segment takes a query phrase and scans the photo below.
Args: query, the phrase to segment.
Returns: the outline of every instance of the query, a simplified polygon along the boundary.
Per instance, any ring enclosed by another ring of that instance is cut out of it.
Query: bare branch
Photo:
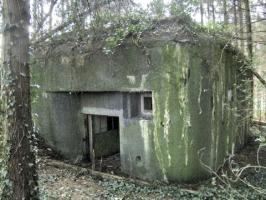
[[[256,71],[252,70],[251,71],[256,78],[266,87],[266,82]]]
[[[58,0],[51,0],[49,11],[43,18],[41,22],[39,24],[38,22],[38,27],[36,31],[34,32],[37,33],[40,31],[48,17],[52,17],[51,14],[52,16],[53,9],[56,4]]]

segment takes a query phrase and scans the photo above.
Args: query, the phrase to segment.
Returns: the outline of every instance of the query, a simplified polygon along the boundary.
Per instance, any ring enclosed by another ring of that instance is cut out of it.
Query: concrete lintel
[[[102,108],[86,107],[84,107],[81,109],[81,113],[85,114],[96,115],[113,116],[121,117],[123,114],[123,110],[108,109]]]

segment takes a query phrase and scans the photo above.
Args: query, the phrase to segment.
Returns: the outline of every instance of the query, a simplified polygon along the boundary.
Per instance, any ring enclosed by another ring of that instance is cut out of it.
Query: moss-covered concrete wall
[[[226,155],[243,145],[249,125],[249,114],[242,109],[249,104],[243,92],[249,90],[248,86],[244,80],[248,77],[243,63],[235,52],[229,48],[225,48],[212,40],[202,38],[195,44],[188,42],[179,42],[165,39],[158,41],[144,43],[145,48],[127,44],[119,48],[114,55],[106,55],[99,51],[91,53],[79,53],[78,49],[70,49],[63,45],[58,46],[44,61],[42,66],[33,66],[34,84],[40,85],[39,98],[33,108],[39,115],[39,122],[40,132],[48,142],[52,140],[57,142],[49,142],[56,148],[64,152],[64,155],[73,158],[73,154],[77,157],[82,156],[82,136],[84,129],[84,124],[80,123],[80,114],[84,105],[69,93],[76,93],[81,96],[91,92],[120,92],[122,97],[122,92],[145,91],[151,91],[153,99],[153,119],[145,119],[139,118],[129,119],[123,118],[123,101],[119,100],[114,110],[117,108],[120,119],[120,146],[122,170],[134,177],[151,180],[176,181],[188,181],[197,180],[205,177],[209,174],[200,162],[202,162],[215,170],[221,165]],[[67,109],[57,106],[53,98],[63,94],[62,104],[66,95],[72,103],[67,105]],[[104,107],[96,98],[94,107]],[[74,137],[77,143],[68,144]],[[57,143],[61,142],[69,145],[65,147]],[[46,104],[42,103],[45,95],[50,96],[44,100]],[[64,113],[65,116],[58,116],[58,113]]]

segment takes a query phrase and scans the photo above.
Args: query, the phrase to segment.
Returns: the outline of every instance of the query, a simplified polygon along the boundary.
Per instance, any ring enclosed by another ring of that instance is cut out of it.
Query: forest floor
[[[102,173],[97,173],[93,174],[84,167],[68,164],[64,161],[53,158],[51,156],[42,154],[39,158],[39,171],[40,187],[42,199],[71,200],[104,199],[179,199],[259,199],[266,199],[266,169],[259,169],[249,168],[244,171],[241,176],[241,180],[246,181],[249,186],[240,182],[234,183],[230,182],[221,172],[219,178],[215,176],[206,181],[196,184],[176,184],[148,183],[114,175]],[[245,166],[257,165],[257,156],[258,143],[252,142],[247,146],[238,154],[232,158],[234,170],[241,169]],[[261,166],[266,166],[266,147],[262,147],[259,152],[259,161]],[[235,178],[234,176],[227,173],[228,178]],[[223,169],[228,172],[228,166]],[[226,184],[219,180],[220,177]]]

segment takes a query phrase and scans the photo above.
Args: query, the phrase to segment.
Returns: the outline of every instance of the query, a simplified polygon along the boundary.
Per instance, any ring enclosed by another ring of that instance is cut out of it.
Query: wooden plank
[[[92,163],[92,168],[94,171],[95,167],[95,159],[93,139],[93,135],[92,124],[92,115],[88,115],[88,119],[89,133],[89,143],[90,155],[90,159]]]
[[[88,119],[88,115],[84,114],[84,121],[85,131],[83,133],[83,149],[84,157],[86,158],[90,157],[88,156],[89,154],[89,130]]]

